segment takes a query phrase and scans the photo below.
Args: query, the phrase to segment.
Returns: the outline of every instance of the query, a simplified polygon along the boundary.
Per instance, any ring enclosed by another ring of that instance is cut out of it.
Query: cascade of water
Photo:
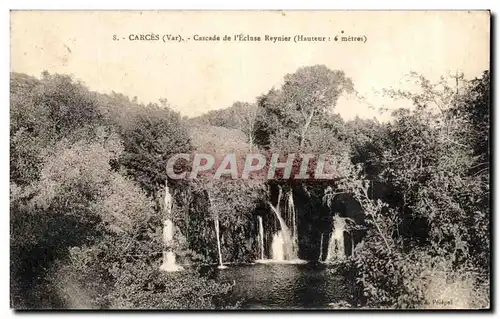
[[[320,252],[319,259],[317,260],[322,261],[323,257],[323,233],[321,233],[320,242]]]
[[[282,260],[294,260],[298,259],[297,254],[297,243],[292,237],[290,230],[283,219],[278,210],[279,206],[276,208],[272,207],[272,209],[275,213],[279,222],[281,229],[278,233],[273,236],[272,251],[273,249],[273,259]],[[280,257],[275,259],[275,256]],[[280,256],[283,255],[283,258]]]
[[[355,255],[354,248],[355,250],[354,237],[352,236],[352,232],[351,235],[351,255],[353,256]]]
[[[170,219],[172,206],[172,198],[169,191],[168,185],[166,182],[165,197],[165,214],[166,218],[164,221],[163,233],[163,237],[164,247],[162,265],[160,266],[160,270],[169,272],[182,270],[184,268],[176,264],[176,256],[172,249],[174,242],[174,225],[172,220]]]
[[[258,216],[259,228],[259,234],[260,252],[260,259],[263,260],[264,260],[264,232],[262,216]]]
[[[170,245],[173,244],[173,237],[174,229],[174,225],[171,219],[167,219],[164,221],[163,236],[163,240],[166,245]]]
[[[336,215],[333,222],[333,227],[328,246],[328,251],[326,261],[329,262],[340,259],[344,259],[345,257],[344,236],[344,232],[346,228],[346,218],[340,217]]]
[[[218,250],[219,260],[219,264],[218,268],[220,269],[224,269],[228,267],[223,265],[221,249],[220,235],[219,220],[218,218],[215,218],[214,221],[216,233]]]
[[[294,249],[296,249],[295,253],[297,256],[298,252],[298,229],[297,225],[296,212],[293,199],[293,195],[292,191],[290,191],[288,199],[288,207],[289,213],[291,217],[291,221],[290,225],[292,226],[292,233],[294,245]]]
[[[169,272],[173,271],[177,271],[182,269],[180,266],[176,265],[176,257],[174,252],[169,249],[163,251],[163,261],[161,267],[160,265],[160,270]],[[173,237],[174,227],[173,223],[170,219],[164,220],[163,235],[163,240],[165,247],[170,247],[173,243]]]
[[[277,232],[279,233],[274,234],[272,244],[272,257],[274,261],[282,261],[286,260],[285,257],[285,240],[282,231]]]

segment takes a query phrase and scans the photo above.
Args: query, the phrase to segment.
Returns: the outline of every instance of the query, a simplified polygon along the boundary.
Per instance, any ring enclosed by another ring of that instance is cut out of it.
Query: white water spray
[[[323,235],[325,234],[321,233],[320,242],[320,252],[319,259],[317,260],[322,261],[323,257]]]
[[[285,222],[276,210],[275,211],[277,216],[280,223],[281,230],[273,236],[273,241],[272,245],[273,251],[273,259],[280,260],[292,260],[297,259],[295,243],[291,235],[290,229],[288,227]],[[276,255],[280,258],[275,258]],[[280,257],[282,254],[283,258]]]
[[[262,216],[258,216],[259,228],[259,235],[260,253],[260,260],[264,260],[264,232]]]
[[[174,243],[174,231],[175,227],[171,219],[172,199],[169,190],[168,185],[166,182],[165,197],[165,217],[163,231],[163,239],[164,247],[162,265],[160,266],[160,270],[170,272],[176,271],[183,270],[182,266],[176,264],[176,256],[171,247]]]
[[[218,217],[214,219],[217,241],[218,251],[219,260],[219,264],[218,268],[220,269],[224,269],[228,267],[223,264],[221,249],[220,234],[219,220]]]
[[[281,229],[273,236],[272,249],[272,257],[274,261],[298,261],[298,245],[297,230],[295,211],[292,194],[290,193],[288,200],[288,210],[289,222],[293,228],[293,233],[289,228],[280,213],[280,209],[281,189],[278,199],[278,203],[276,207],[271,205],[271,208],[274,212],[279,222]]]
[[[293,198],[293,194],[291,190],[289,193],[288,200],[288,211],[289,217],[291,220],[289,224],[292,226],[292,239],[294,244],[295,254],[298,254],[298,233],[297,220],[295,207]]]
[[[279,262],[285,260],[285,248],[284,250],[285,244],[285,240],[283,237],[283,233],[284,232],[280,231],[278,233],[274,234],[272,244],[272,259]]]
[[[339,217],[337,214],[333,219],[333,227],[328,246],[328,251],[326,261],[331,263],[332,261],[345,259],[344,233],[346,229],[346,217]]]

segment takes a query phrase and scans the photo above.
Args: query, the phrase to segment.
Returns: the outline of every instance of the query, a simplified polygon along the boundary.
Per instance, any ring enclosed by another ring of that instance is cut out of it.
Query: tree
[[[230,290],[231,285],[221,285],[210,279],[202,278],[193,271],[175,279],[157,271],[160,258],[161,229],[160,216],[155,209],[154,192],[163,185],[166,177],[166,158],[173,153],[190,151],[189,136],[179,116],[166,107],[140,105],[121,94],[106,95],[88,91],[83,84],[62,75],[51,75],[45,72],[40,80],[21,74],[12,74],[11,81],[11,281],[11,305],[17,308],[107,308],[111,307],[162,308],[213,308],[217,306],[217,298]]]
[[[383,151],[371,154],[362,148],[361,151],[371,157],[360,162],[374,164],[377,169],[370,172],[371,187],[366,187],[359,179],[366,179],[361,172],[347,182],[353,192],[364,206],[368,224],[367,234],[356,250],[355,265],[369,305],[379,307],[424,307],[434,298],[441,298],[450,288],[461,292],[454,295],[453,304],[469,307],[488,307],[487,301],[489,274],[488,258],[489,254],[488,221],[489,212],[488,199],[488,170],[475,170],[479,158],[486,158],[487,148],[482,148],[482,154],[476,150],[474,141],[482,141],[488,134],[488,78],[486,73],[483,78],[467,81],[457,76],[451,81],[441,80],[437,83],[432,83],[423,77],[414,75],[421,87],[421,91],[390,91],[392,96],[412,100],[415,106],[413,110],[399,110],[394,113],[394,120],[384,128],[381,146],[376,146]],[[480,114],[481,121],[471,121],[471,114]],[[381,209],[369,209],[374,204],[378,204]],[[377,188],[384,188],[386,193],[376,192]],[[383,273],[392,273],[391,278],[387,278]],[[453,88],[450,83],[462,83]],[[369,141],[363,145],[377,145]]]
[[[218,110],[213,110],[203,115],[193,119],[189,122],[205,125],[220,126],[229,129],[236,129],[240,130],[244,133],[251,148],[253,149],[255,129],[255,123],[258,112],[257,105],[246,102],[241,102],[237,101],[229,108]]]
[[[234,117],[238,126],[243,132],[247,137],[248,142],[251,150],[253,149],[254,143],[255,123],[258,113],[258,109],[256,105],[244,102],[234,102],[232,109],[233,114],[234,112]]]
[[[190,138],[187,129],[181,120],[180,115],[167,108],[163,108],[152,104],[145,107],[138,106],[138,111],[130,120],[120,127],[120,134],[123,140],[124,151],[120,159],[120,163],[129,175],[140,184],[143,189],[147,191],[150,195],[157,196],[158,192],[162,190],[163,186],[167,177],[166,169],[168,160],[173,154],[180,153],[188,153],[191,151]]]
[[[51,75],[45,72],[41,80],[36,79],[25,75],[13,73],[11,77],[11,121],[10,125],[11,137],[10,145],[11,149],[10,167],[12,180],[20,185],[26,185],[38,178],[39,170],[44,159],[46,149],[51,147],[58,141],[64,138],[74,142],[80,139],[91,139],[95,137],[96,128],[103,126],[103,118],[98,106],[96,94],[92,93],[81,83],[65,75]]]
[[[292,74],[287,74],[284,78],[284,83],[280,90],[273,90],[258,99],[258,105],[264,111],[259,118],[260,123],[257,124],[259,135],[267,135],[270,143],[275,145],[286,141],[295,145],[295,150],[301,150],[309,141],[309,133],[311,126],[316,125],[328,114],[332,112],[340,95],[345,92],[350,94],[354,89],[351,79],[346,76],[343,71],[331,70],[322,64],[309,67],[302,67]],[[260,140],[267,138],[260,136]]]

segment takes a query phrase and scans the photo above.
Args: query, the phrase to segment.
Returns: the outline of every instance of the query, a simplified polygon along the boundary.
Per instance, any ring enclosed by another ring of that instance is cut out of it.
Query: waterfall
[[[285,253],[284,249],[285,245],[285,241],[283,237],[283,232],[280,231],[273,236],[272,247],[272,259],[275,261],[284,261],[285,259]]]
[[[165,196],[165,217],[163,229],[163,241],[164,245],[163,258],[160,270],[169,272],[182,270],[183,268],[176,264],[176,255],[172,250],[172,246],[174,246],[174,229],[175,229],[172,219],[171,221],[172,199],[169,190],[167,181],[166,183]]]
[[[281,230],[276,233],[273,237],[272,248],[272,255],[274,260],[281,261],[285,260],[290,261],[297,260],[298,246],[297,234],[295,221],[292,222],[294,229],[294,233],[291,232],[285,221],[282,217],[279,211],[279,206],[280,202],[279,200],[276,207],[270,206],[275,213],[279,222]],[[295,216],[295,211],[292,199],[290,202],[291,194],[288,202],[289,206],[289,216]],[[292,217],[293,220],[296,217]]]
[[[259,228],[259,235],[260,253],[260,260],[264,260],[264,232],[262,216],[258,216]]]
[[[346,229],[346,218],[343,218],[336,215],[333,222],[333,227],[328,246],[328,251],[326,261],[331,262],[336,260],[345,259],[344,233]]]
[[[163,242],[167,245],[171,245],[173,242],[173,238],[174,226],[172,220],[168,219],[167,218],[164,222],[163,233]]]
[[[320,242],[320,252],[319,259],[317,260],[322,261],[323,257],[323,235],[325,234],[321,233]]]
[[[293,195],[292,191],[289,192],[288,203],[288,212],[291,219],[290,225],[292,226],[292,234],[293,238],[294,246],[296,250],[296,255],[298,252],[298,233],[297,220],[295,208],[293,199]]]
[[[352,235],[352,233],[349,234],[351,234],[350,238],[351,236],[351,255],[353,256],[355,255],[354,248],[355,250],[354,237]]]
[[[174,253],[169,249],[163,251],[163,262],[161,266],[160,265],[160,270],[165,271],[173,271],[180,270],[176,264],[176,257]],[[163,240],[165,247],[169,248],[173,243],[173,238],[174,226],[172,220],[167,219],[164,221],[163,232]]]
[[[296,250],[294,246],[294,242],[289,229],[285,222],[276,210],[275,211],[277,216],[280,224],[281,229],[278,233],[273,236],[273,245],[272,243],[273,251],[273,259],[282,260],[292,260],[297,259]],[[274,258],[274,256],[280,256],[281,253],[284,258]]]
[[[219,264],[218,268],[220,269],[224,269],[228,267],[223,265],[221,249],[220,234],[219,220],[218,217],[214,219],[217,241],[218,251],[219,260]]]

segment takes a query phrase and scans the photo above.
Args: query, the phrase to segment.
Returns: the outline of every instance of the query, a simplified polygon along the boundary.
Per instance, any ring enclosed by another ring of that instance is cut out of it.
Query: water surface
[[[240,301],[242,308],[251,309],[259,308],[270,309],[288,309],[293,308],[297,309],[328,308],[330,303],[350,300],[352,286],[346,278],[335,274],[324,265],[317,263],[308,263],[306,264],[263,264],[241,265],[232,265],[225,269],[216,271],[216,278],[221,282],[234,282],[235,284],[230,302]]]

